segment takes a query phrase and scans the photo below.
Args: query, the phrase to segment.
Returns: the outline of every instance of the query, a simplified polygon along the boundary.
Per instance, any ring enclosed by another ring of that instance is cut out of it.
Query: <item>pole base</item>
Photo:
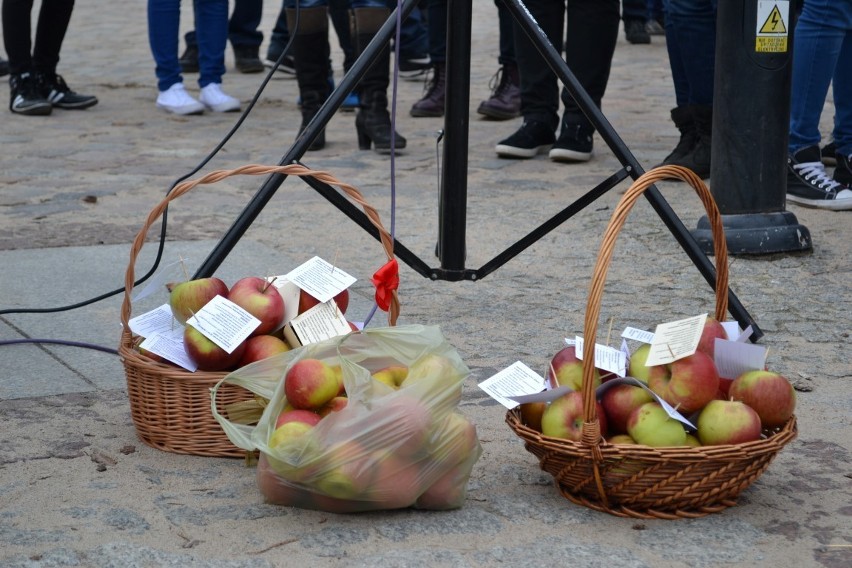
[[[792,252],[803,252],[813,250],[809,229],[799,223],[794,214],[788,211],[772,213],[722,215],[722,221],[729,255],[761,255]],[[690,232],[707,255],[713,255],[713,245],[712,232],[707,215],[699,219],[697,228]]]

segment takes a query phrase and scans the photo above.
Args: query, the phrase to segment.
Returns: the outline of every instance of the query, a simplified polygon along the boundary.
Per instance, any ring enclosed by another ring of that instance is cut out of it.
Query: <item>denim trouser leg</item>
[[[788,148],[791,153],[820,143],[819,123],[829,86],[834,76],[835,122],[834,136],[840,152],[852,153],[852,81],[849,63],[852,56],[852,2],[841,0],[806,0],[794,34],[790,132]]]
[[[499,49],[498,64],[505,65],[516,61],[514,46],[514,20],[511,14],[501,0],[494,0],[498,10],[499,44]]]
[[[622,15],[624,20],[640,20],[645,21],[647,18],[647,11],[646,0],[622,0]]]
[[[675,90],[677,105],[681,106],[686,104],[703,105],[712,105],[716,36],[716,0],[666,0],[666,39]]]
[[[200,73],[198,83],[202,88],[211,83],[221,83],[225,72],[224,57],[228,31],[228,0],[195,0],[195,24],[199,53],[199,69]]]
[[[428,22],[427,29],[429,41],[429,55],[432,63],[445,62],[446,58],[447,29],[447,21],[448,17],[446,0],[428,0],[427,5],[427,12]]]
[[[258,30],[262,17],[262,0],[235,0],[233,10],[228,25],[228,38],[232,46],[240,46],[259,47],[263,39],[263,33]]]
[[[158,90],[165,91],[176,83],[182,82],[181,71],[178,59],[178,42],[180,15],[180,0],[149,0],[147,7],[149,44],[155,63],[155,72],[158,82]]]

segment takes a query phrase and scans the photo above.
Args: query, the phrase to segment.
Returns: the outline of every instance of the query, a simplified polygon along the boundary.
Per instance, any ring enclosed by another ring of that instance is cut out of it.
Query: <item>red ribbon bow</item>
[[[399,283],[398,264],[396,259],[392,259],[375,272],[371,281],[376,288],[375,299],[378,306],[384,311],[388,311],[393,297],[393,292],[398,289]]]

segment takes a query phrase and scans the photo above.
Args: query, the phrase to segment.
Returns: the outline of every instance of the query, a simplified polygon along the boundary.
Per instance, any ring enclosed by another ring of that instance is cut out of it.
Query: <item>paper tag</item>
[[[642,330],[628,326],[623,330],[621,337],[638,341],[644,343],[652,343],[654,339],[654,333],[649,331]]]
[[[176,364],[189,371],[193,372],[197,370],[197,366],[188,356],[184,347],[182,326],[181,325],[179,333],[174,332],[161,334],[156,333],[145,339],[139,347],[160,356],[171,362]]]
[[[518,361],[510,366],[478,384],[481,389],[508,409],[516,408],[520,403],[509,397],[540,393],[545,387],[545,379],[533,371],[522,362]]]
[[[327,301],[353,284],[356,278],[316,256],[304,263],[287,274],[285,278],[294,283],[322,303]]]
[[[735,341],[723,340],[716,337],[714,347],[714,361],[720,376],[727,379],[735,379],[742,373],[753,370],[761,370],[765,367],[766,348],[760,345]]]
[[[728,338],[736,337],[735,341],[742,342],[748,342],[753,332],[752,326],[750,324],[746,329],[742,331],[739,335],[735,334],[727,333]]]
[[[155,309],[130,319],[128,323],[130,330],[137,335],[144,337],[149,337],[155,334],[167,333],[176,328],[180,328],[181,332],[183,328],[173,317],[172,311],[168,303]]]
[[[627,360],[626,354],[621,350],[599,344],[595,344],[595,348],[594,363],[596,368],[613,373],[621,377],[626,376]],[[584,339],[578,336],[574,339],[575,345],[575,350],[577,358],[583,360],[583,349]]]
[[[135,291],[131,299],[134,302],[142,299],[154,293],[164,290],[166,285],[170,282],[181,282],[185,280],[186,276],[183,267],[187,259],[183,258],[165,265],[150,278],[140,290]]]
[[[510,399],[520,404],[539,402],[551,402],[573,391],[570,387],[564,386],[560,386],[553,389],[545,390],[541,392],[533,394],[507,397]]]
[[[295,317],[298,313],[300,294],[301,289],[294,283],[288,280],[286,276],[282,275],[275,277],[267,277],[267,281],[271,281],[273,286],[276,288],[284,301],[285,313],[281,325],[278,330]]]
[[[612,379],[601,384],[596,390],[596,396],[599,400],[601,395],[607,390],[619,384],[627,384],[640,387],[649,393],[663,408],[670,417],[686,425],[694,431],[696,428],[692,423],[668,403],[651,390],[646,384],[633,377],[627,376],[627,377]]]
[[[646,364],[648,366],[667,364],[693,354],[698,346],[707,316],[707,313],[701,315],[672,322],[657,325]]]
[[[239,306],[221,296],[217,295],[187,321],[187,324],[192,326],[228,353],[232,353],[257,327],[261,325],[261,321]]]
[[[352,332],[352,329],[332,298],[326,302],[318,304],[292,319],[284,328],[284,336],[293,347],[315,343]]]

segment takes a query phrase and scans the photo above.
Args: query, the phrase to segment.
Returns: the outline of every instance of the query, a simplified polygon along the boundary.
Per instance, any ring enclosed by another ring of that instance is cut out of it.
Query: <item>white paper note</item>
[[[643,330],[628,326],[623,330],[621,337],[628,339],[635,340],[644,343],[652,343],[654,338],[654,333],[649,331]]]
[[[667,364],[693,354],[698,346],[707,316],[707,313],[701,315],[672,322],[660,324],[656,327],[654,337],[646,363],[647,366]]]
[[[765,365],[766,349],[763,345],[724,340],[716,338],[714,348],[714,361],[721,378],[734,379],[746,371],[763,369]]]
[[[197,366],[187,355],[184,347],[182,330],[178,335],[174,332],[166,334],[155,334],[145,339],[140,345],[140,347],[164,358],[191,372],[196,371]],[[183,330],[182,325],[179,329]]]
[[[276,288],[284,301],[285,313],[280,328],[293,319],[298,313],[300,294],[301,289],[294,283],[288,280],[286,276],[283,275],[275,277],[268,277],[266,281],[271,281],[273,286]]]
[[[186,322],[228,353],[232,353],[262,322],[239,306],[221,296],[217,295],[192,317]]]
[[[318,342],[349,333],[352,331],[347,321],[332,298],[326,302],[316,305],[293,319],[289,325],[301,345],[305,345]],[[285,327],[285,337],[287,332]]]
[[[517,407],[520,403],[508,397],[533,394],[541,392],[545,387],[545,379],[533,371],[523,363],[519,361],[478,384],[481,389],[508,409]]]
[[[321,302],[325,302],[353,284],[356,278],[316,256],[289,272],[285,277]]]
[[[182,333],[182,326],[174,319],[170,305],[166,303],[155,309],[130,319],[128,323],[131,331],[137,335],[144,337],[149,337],[155,334],[166,333],[176,328],[180,328]]]
[[[625,353],[621,350],[599,344],[595,344],[595,368],[614,373],[620,377],[626,376],[627,358]],[[584,339],[578,336],[575,339],[575,352],[578,359],[583,360],[583,349]]]

